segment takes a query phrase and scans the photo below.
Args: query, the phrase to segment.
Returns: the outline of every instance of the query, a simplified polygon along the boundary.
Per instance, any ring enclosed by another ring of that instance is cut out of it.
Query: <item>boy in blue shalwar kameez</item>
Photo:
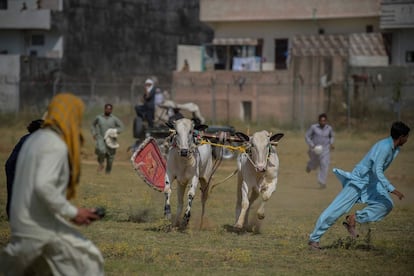
[[[327,208],[322,213],[318,219],[314,229],[310,236],[308,243],[311,249],[320,249],[319,243],[322,236],[336,221],[338,218],[347,212],[357,203],[364,203],[368,205],[365,208],[347,216],[344,225],[353,237],[357,237],[357,233],[355,228],[356,222],[360,223],[375,222],[384,218],[393,209],[393,202],[389,193],[395,194],[400,200],[405,196],[396,189],[385,176],[384,172],[395,158],[400,151],[400,147],[406,143],[408,139],[410,128],[402,122],[394,122],[391,127],[390,136],[377,142],[364,157],[355,167],[352,172],[348,172],[335,168],[333,171],[341,182],[344,188],[341,191]]]

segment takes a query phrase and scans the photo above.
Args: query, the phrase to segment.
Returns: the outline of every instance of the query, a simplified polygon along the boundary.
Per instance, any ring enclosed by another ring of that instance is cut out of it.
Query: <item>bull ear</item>
[[[201,120],[199,119],[200,118],[194,117],[190,120],[192,120],[195,126],[203,125],[201,123]]]
[[[274,142],[278,142],[284,135],[283,133],[279,133],[275,134],[270,137],[270,141]]]
[[[235,135],[243,141],[248,141],[250,140],[249,136],[248,136],[245,134],[241,132],[235,132]]]
[[[167,127],[168,126],[170,129],[174,129],[174,125],[170,122],[167,122],[165,123]]]
[[[208,125],[202,124],[198,124],[200,125],[195,125],[194,129],[199,131],[203,131],[208,128]]]

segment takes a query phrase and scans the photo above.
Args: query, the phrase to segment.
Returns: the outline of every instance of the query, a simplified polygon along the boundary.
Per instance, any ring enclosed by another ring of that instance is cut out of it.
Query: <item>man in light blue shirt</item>
[[[391,128],[390,136],[377,142],[364,157],[355,167],[352,172],[348,172],[335,168],[334,172],[343,185],[343,189],[332,202],[322,213],[318,219],[314,229],[309,238],[309,245],[311,249],[320,249],[319,242],[322,236],[336,221],[341,216],[347,212],[357,203],[364,203],[368,205],[365,208],[347,216],[344,225],[353,238],[357,237],[356,226],[356,222],[361,223],[375,222],[383,219],[393,209],[393,202],[389,193],[395,194],[400,200],[405,196],[396,189],[385,176],[384,172],[395,158],[399,152],[401,147],[407,142],[409,134],[410,128],[402,122],[394,122]]]
[[[330,161],[330,150],[334,148],[333,144],[334,142],[334,134],[333,130],[331,126],[327,124],[327,116],[324,112],[318,116],[318,123],[311,125],[307,131],[305,135],[305,140],[309,147],[308,153],[309,157],[309,160],[306,167],[306,172],[310,172],[317,169],[319,167],[318,177],[318,182],[321,188],[326,188],[326,181],[328,173]],[[319,150],[318,147],[322,147]]]

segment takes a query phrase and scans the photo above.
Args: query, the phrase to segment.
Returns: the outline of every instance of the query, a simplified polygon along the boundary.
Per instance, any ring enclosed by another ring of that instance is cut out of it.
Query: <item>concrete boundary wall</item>
[[[19,102],[20,96],[19,92],[20,78],[20,55],[0,55],[0,111],[3,113],[14,113],[19,111]]]
[[[272,122],[304,129],[308,124],[316,121],[318,114],[325,112],[329,114],[330,119],[345,127],[353,127],[361,121],[387,121],[397,119],[414,122],[414,85],[412,69],[404,67],[396,68],[387,67],[369,68],[356,67],[347,69],[342,78],[337,78],[333,82],[331,70],[326,84],[320,84],[319,71],[314,68],[310,70],[308,75],[296,73],[289,71],[252,73],[253,72],[231,72],[173,73],[173,98],[177,103],[193,102],[199,105],[202,113],[207,119],[213,122],[228,122],[235,120],[249,121],[258,123],[263,122]]]

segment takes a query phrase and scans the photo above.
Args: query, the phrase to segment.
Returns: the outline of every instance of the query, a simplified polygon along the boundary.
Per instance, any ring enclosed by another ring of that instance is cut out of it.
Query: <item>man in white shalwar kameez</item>
[[[310,172],[319,168],[319,171],[317,177],[320,188],[326,188],[327,183],[327,179],[330,161],[330,150],[334,148],[334,133],[333,129],[327,122],[327,116],[324,112],[318,116],[318,123],[310,126],[305,135],[305,140],[309,147],[308,153],[309,157],[306,167],[306,172]],[[315,151],[315,147],[322,147],[322,152],[317,152]]]
[[[81,136],[80,129],[84,106],[80,99],[70,94],[63,93],[55,96],[50,103],[43,127],[31,136],[24,144],[18,158],[10,211],[11,240],[1,253],[0,260],[0,271],[7,275],[103,275],[103,258],[99,250],[93,243],[82,236],[69,221],[78,225],[87,225],[100,218],[94,213],[95,209],[79,208],[70,203],[68,199],[73,198],[79,181],[80,169],[80,154]]]

